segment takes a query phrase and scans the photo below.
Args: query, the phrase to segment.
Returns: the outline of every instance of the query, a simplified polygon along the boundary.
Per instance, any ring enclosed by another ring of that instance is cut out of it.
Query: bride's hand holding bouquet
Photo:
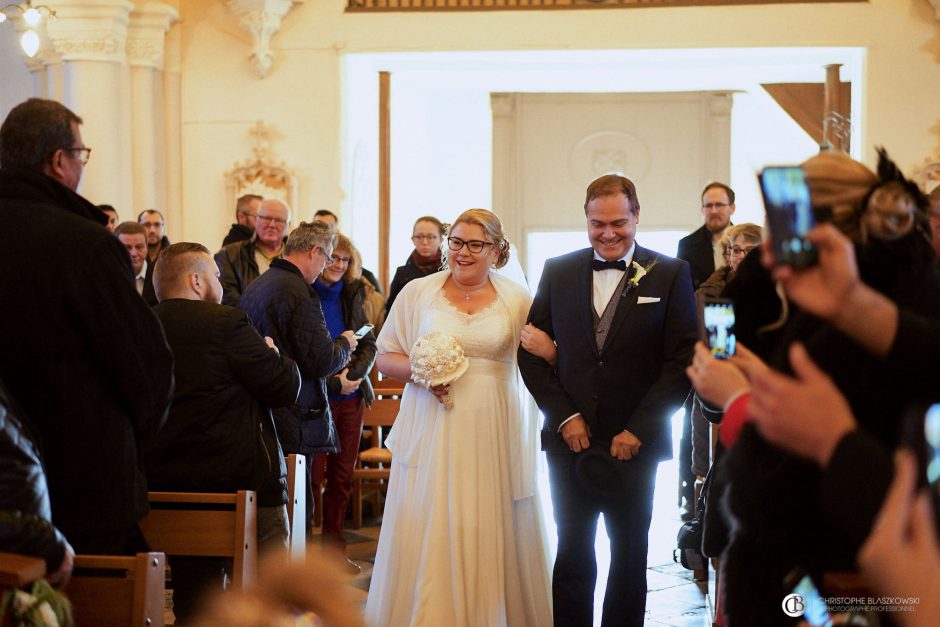
[[[454,337],[438,332],[432,332],[421,336],[414,344],[408,356],[414,381],[432,392],[447,409],[454,406],[449,394],[449,385],[465,373],[469,365],[461,345]]]

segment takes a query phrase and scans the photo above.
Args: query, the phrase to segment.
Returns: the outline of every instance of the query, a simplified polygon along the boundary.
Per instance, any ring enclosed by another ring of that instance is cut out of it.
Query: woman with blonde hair
[[[327,484],[323,496],[323,543],[345,556],[346,541],[343,532],[346,511],[352,487],[352,477],[362,432],[364,407],[373,404],[374,394],[368,375],[374,363],[376,350],[374,335],[370,332],[360,339],[346,366],[327,380],[328,398],[341,449],[335,453],[317,453],[313,460],[310,469],[313,492],[318,492],[324,479]],[[348,329],[357,330],[367,322],[364,307],[368,281],[361,279],[361,266],[355,246],[347,236],[337,232],[330,265],[326,266],[313,285],[318,295],[328,331],[334,339]],[[358,570],[358,566],[350,561],[350,569]]]
[[[525,287],[493,271],[507,263],[510,248],[497,215],[480,208],[462,212],[447,233],[445,252],[447,270],[408,282],[397,298],[377,342],[379,370],[385,375],[406,382],[400,412],[386,444],[394,453],[384,519],[366,610],[366,621],[373,626],[531,626],[552,624],[547,546],[535,482],[536,461],[539,448],[537,414],[518,375],[516,352],[531,300]],[[426,388],[414,381],[409,356],[419,339],[425,342],[432,331],[454,338],[467,358],[466,371],[450,384]]]

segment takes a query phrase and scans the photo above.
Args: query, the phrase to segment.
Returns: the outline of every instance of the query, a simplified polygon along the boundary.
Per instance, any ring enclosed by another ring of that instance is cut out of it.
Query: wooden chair
[[[254,491],[240,491],[234,494],[149,492],[151,511],[141,522],[140,526],[150,546],[169,555],[209,557],[232,557],[234,562],[233,588],[241,591],[257,579],[257,500]]]
[[[288,502],[287,506],[290,532],[290,546],[289,551],[291,560],[301,562],[305,561],[306,537],[305,521],[307,469],[305,456],[297,454],[291,454],[286,457],[287,466]]]
[[[134,557],[114,556],[78,555],[75,559],[75,567],[71,580],[64,590],[72,602],[77,627],[137,626],[148,627],[165,625],[165,556],[162,552],[139,553]]]
[[[391,453],[382,443],[382,428],[392,426],[400,408],[400,398],[377,398],[371,408],[366,408],[364,414],[364,426],[371,427],[370,448],[359,453],[353,475],[352,494],[353,528],[358,529],[362,527],[362,494],[364,489],[384,490],[390,475]],[[400,387],[397,393],[401,394]]]
[[[165,557],[163,553],[140,553],[135,556],[76,555],[73,574],[64,591],[71,601],[77,627],[107,627],[162,627],[165,623],[164,611],[165,601],[164,589]],[[46,573],[44,559],[0,552],[0,588],[27,586]]]

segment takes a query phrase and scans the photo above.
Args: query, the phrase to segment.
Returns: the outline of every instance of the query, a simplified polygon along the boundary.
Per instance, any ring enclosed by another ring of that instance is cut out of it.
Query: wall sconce
[[[42,19],[41,11],[45,10],[47,17],[56,18],[55,10],[46,5],[33,6],[31,0],[18,4],[10,4],[0,7],[0,23],[7,21],[7,11],[18,11],[28,27],[21,36],[20,41],[21,46],[25,53],[31,58],[37,53],[40,45],[39,35],[34,29]]]

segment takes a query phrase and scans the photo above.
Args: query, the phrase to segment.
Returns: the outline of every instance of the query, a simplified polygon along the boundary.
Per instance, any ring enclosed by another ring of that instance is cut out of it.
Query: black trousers
[[[619,499],[603,499],[586,493],[575,473],[576,454],[547,454],[554,515],[558,533],[558,550],[553,573],[554,624],[558,627],[589,627],[593,625],[594,589],[596,584],[597,568],[594,545],[598,518],[602,512],[611,547],[611,560],[604,600],[602,627],[643,627],[647,588],[646,573],[649,528],[651,519],[657,463],[638,461],[630,493]]]

